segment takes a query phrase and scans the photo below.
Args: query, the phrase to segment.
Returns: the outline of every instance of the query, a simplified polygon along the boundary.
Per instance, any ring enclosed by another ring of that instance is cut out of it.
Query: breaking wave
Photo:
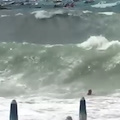
[[[97,90],[98,92],[114,90],[119,88],[119,80],[120,74],[119,76],[120,64],[120,42],[117,40],[108,41],[105,37],[101,36],[91,36],[90,38],[83,42],[79,44],[53,45],[43,45],[27,43],[1,43],[0,46],[0,75],[1,73],[0,82],[1,80],[0,87],[0,91],[1,95],[6,96],[10,95],[27,94],[36,92],[42,94],[54,94],[56,93],[63,96],[78,96],[79,93],[91,87]],[[110,85],[106,87],[107,83]]]

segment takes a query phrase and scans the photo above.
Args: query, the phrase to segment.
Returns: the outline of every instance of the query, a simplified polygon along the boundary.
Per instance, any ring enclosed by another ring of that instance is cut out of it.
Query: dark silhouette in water
[[[92,95],[92,91],[93,90],[89,89],[87,95]]]
[[[71,3],[66,3],[64,7],[74,7],[74,3],[73,2]]]
[[[67,120],[73,120],[71,116],[67,116],[66,119]]]

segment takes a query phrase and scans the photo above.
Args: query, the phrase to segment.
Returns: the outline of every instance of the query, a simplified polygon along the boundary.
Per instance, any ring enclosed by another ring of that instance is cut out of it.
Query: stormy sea
[[[0,10],[0,120],[9,120],[10,102],[14,99],[16,99],[18,106],[18,110],[19,120],[64,120],[69,115],[73,117],[73,120],[79,120],[79,100],[84,96],[86,100],[87,112],[88,120],[120,120],[120,0],[108,0],[104,1],[96,0],[92,3],[84,3],[84,1],[79,1],[74,3],[74,7],[70,8],[61,7],[57,8],[54,8],[50,1],[41,1],[41,8],[24,8],[4,9]],[[88,96],[87,91],[92,88],[93,94],[94,95]]]

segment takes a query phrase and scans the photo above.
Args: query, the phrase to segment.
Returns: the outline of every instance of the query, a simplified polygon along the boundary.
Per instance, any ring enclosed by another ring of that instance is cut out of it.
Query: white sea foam
[[[92,11],[85,10],[85,11],[82,12],[84,13],[92,13]]]
[[[65,13],[61,10],[51,11],[40,10],[42,11],[35,11],[30,14],[34,14],[36,19],[39,19],[50,18],[55,15],[57,14],[61,14]]]
[[[80,47],[84,48],[88,50],[94,48],[96,48],[98,50],[105,50],[112,46],[120,46],[120,42],[118,40],[108,41],[105,37],[101,36],[91,36],[89,39],[84,42],[80,44],[77,44],[78,47]]]
[[[110,15],[116,14],[113,12],[99,12],[98,14]]]
[[[11,15],[9,15],[1,15],[1,17],[7,17]]]
[[[19,16],[24,15],[22,13],[19,13],[15,14],[15,16]]]
[[[18,103],[18,107],[19,109],[18,111],[20,120],[42,120],[56,120],[56,119],[60,120],[64,120],[68,115],[73,117],[74,120],[80,119],[78,118],[79,108],[79,99],[58,99],[52,98],[38,97],[34,97],[34,96],[30,98],[16,98]],[[120,109],[119,111],[120,105],[120,101],[118,93],[117,95],[112,94],[114,95],[104,96],[89,96],[84,97],[86,98],[87,109],[88,119],[91,120],[95,119],[98,120],[104,120],[102,119],[109,120],[116,120],[120,119]],[[8,120],[9,116],[9,110],[11,99],[0,98],[0,109],[1,119],[4,120]],[[81,95],[80,97],[82,97]]]
[[[107,3],[101,2],[99,3],[94,5],[90,5],[92,6],[90,7],[101,8],[113,7],[119,4],[118,2],[111,3]]]

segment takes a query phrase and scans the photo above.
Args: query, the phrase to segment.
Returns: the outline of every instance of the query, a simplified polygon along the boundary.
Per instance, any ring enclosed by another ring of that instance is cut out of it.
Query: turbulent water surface
[[[116,120],[120,119],[120,53],[120,1],[115,0],[105,1],[96,0],[94,3],[86,4],[82,1],[80,2],[76,2],[74,8],[48,8],[50,7],[35,9],[24,9],[2,10],[0,12],[0,115],[0,120],[9,120],[9,107],[12,99],[16,99],[18,103],[19,120],[64,120],[68,115],[72,116],[74,120],[78,120],[79,99],[83,96],[85,96],[87,105],[88,120]],[[93,96],[87,96],[86,94],[88,89],[93,89]]]

